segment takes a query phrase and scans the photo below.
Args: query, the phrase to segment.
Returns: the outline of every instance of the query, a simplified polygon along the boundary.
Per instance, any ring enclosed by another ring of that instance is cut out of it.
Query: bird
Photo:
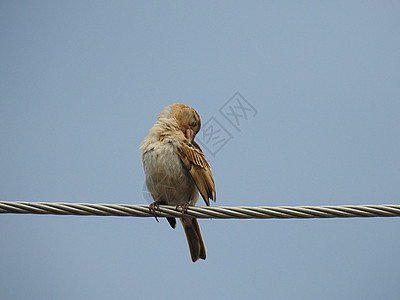
[[[180,218],[187,240],[192,261],[195,262],[199,259],[206,260],[206,250],[197,218],[185,217],[185,213],[189,206],[194,206],[198,200],[200,194],[207,206],[211,205],[209,200],[216,201],[216,189],[210,166],[201,148],[194,140],[201,127],[200,117],[194,109],[181,103],[176,103],[165,107],[158,117],[156,122],[152,127],[140,146],[141,158],[145,175],[146,185],[154,201],[149,207],[150,212],[156,217],[156,211],[159,205],[173,205],[182,209],[182,214]],[[176,228],[176,219],[172,217],[167,217],[168,222],[172,228]]]

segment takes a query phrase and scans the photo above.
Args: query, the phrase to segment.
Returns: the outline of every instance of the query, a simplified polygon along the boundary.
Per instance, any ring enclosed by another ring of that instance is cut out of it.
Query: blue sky
[[[288,205],[399,204],[400,151],[400,4],[394,1],[253,1],[249,3],[230,1],[175,2],[85,1],[1,1],[0,9],[0,200],[147,204],[143,191],[144,176],[139,155],[139,145],[164,106],[178,101],[196,108],[204,124],[215,119],[231,137],[221,149],[205,152],[213,170],[217,191],[217,205],[231,206]],[[398,299],[399,285],[400,218],[309,220],[199,220],[207,250],[207,260],[192,264],[181,225],[173,231],[164,219],[159,223],[149,218],[18,215],[0,215],[0,299],[65,299],[200,298],[344,299]],[[237,129],[219,112],[238,91],[258,113],[241,119]]]

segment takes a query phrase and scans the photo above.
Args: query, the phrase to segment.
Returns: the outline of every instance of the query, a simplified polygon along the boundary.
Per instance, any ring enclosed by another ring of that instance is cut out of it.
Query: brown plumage
[[[146,177],[146,184],[154,200],[153,208],[160,204],[182,206],[183,210],[189,205],[195,205],[198,199],[199,192],[207,205],[209,205],[209,199],[216,201],[215,185],[210,167],[200,147],[194,140],[201,127],[200,117],[194,109],[183,104],[172,104],[162,111],[155,125],[151,128],[149,133],[142,143],[141,148],[142,161]],[[181,220],[187,239],[191,256],[193,262],[206,258],[206,251],[197,219],[182,216]],[[174,229],[176,225],[175,218],[166,218]]]
[[[209,199],[216,201],[215,186],[213,178],[210,167],[200,147],[197,143],[193,141],[191,145],[185,145],[179,148],[178,149],[178,153],[182,161],[186,168],[190,173],[199,191],[207,206],[211,205],[210,204]]]

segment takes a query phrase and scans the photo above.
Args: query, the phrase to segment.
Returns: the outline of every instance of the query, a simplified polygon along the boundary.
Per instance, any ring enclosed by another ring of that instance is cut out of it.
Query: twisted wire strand
[[[276,218],[280,219],[299,218],[340,218],[363,217],[400,217],[400,205],[387,204],[389,205],[352,205],[330,206],[285,206],[271,207],[265,206],[251,207],[247,206],[233,207],[222,206],[216,207],[199,207],[191,206],[185,213],[185,217],[208,218],[235,219],[271,219]],[[148,205],[110,204],[66,203],[32,202],[18,201],[0,201],[0,213],[29,214],[81,215],[106,216],[155,217],[150,213]],[[157,217],[182,217],[182,210],[173,206],[160,205],[156,211]]]

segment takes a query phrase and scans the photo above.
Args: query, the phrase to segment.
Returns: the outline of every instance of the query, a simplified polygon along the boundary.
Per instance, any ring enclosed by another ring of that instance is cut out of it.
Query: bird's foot
[[[156,209],[159,210],[159,204],[155,202],[154,202],[150,204],[149,207],[149,213],[153,215],[155,218],[158,223],[159,221],[157,217],[156,210]]]
[[[184,217],[184,215],[187,211],[190,205],[189,203],[184,203],[186,204],[179,204],[176,206],[176,210],[178,210],[179,206],[181,208],[182,212],[182,217]]]

